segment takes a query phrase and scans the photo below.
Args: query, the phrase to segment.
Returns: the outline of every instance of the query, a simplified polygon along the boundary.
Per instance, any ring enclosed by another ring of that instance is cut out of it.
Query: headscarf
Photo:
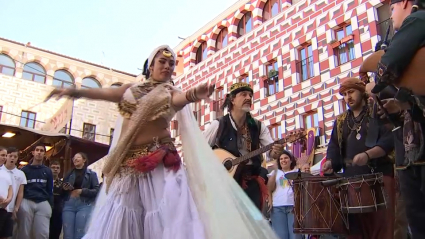
[[[347,78],[344,80],[343,78],[343,82],[340,84],[339,93],[341,95],[346,91],[350,89],[354,89],[358,90],[362,93],[364,93],[366,89],[366,86],[364,82],[357,78]]]
[[[149,78],[150,74],[149,68],[152,64],[154,61],[155,56],[156,56],[159,51],[164,50],[168,51],[170,53],[174,60],[174,64],[176,61],[176,55],[174,51],[167,45],[162,45],[153,50],[148,59],[146,59],[146,60],[143,67],[143,71],[142,75],[143,75],[147,78]]]

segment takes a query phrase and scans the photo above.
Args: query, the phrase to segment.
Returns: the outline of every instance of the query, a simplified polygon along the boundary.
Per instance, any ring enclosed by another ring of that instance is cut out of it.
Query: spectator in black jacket
[[[98,192],[99,186],[98,178],[96,173],[86,167],[86,163],[88,160],[87,155],[81,152],[74,155],[73,162],[75,167],[64,179],[63,188],[66,192],[64,207],[62,214],[63,216],[63,221],[64,239],[80,239],[84,236],[87,222],[88,222],[92,208]]]
[[[54,181],[53,192],[54,197],[53,204],[52,216],[50,222],[50,230],[49,239],[59,239],[62,229],[62,221],[63,199],[63,183],[59,176],[61,169],[60,163],[56,161],[54,161],[50,163],[50,168],[52,171]]]
[[[21,205],[17,214],[18,222],[17,239],[49,239],[49,232],[50,218],[52,213],[53,193],[53,178],[52,171],[47,167],[43,165],[43,161],[46,151],[44,145],[40,144],[34,148],[33,153],[32,163],[22,168],[27,180],[27,185],[24,186],[24,196]]]

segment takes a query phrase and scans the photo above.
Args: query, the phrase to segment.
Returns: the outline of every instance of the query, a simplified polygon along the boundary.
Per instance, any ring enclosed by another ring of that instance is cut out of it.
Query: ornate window
[[[26,63],[23,69],[23,73],[22,78],[28,80],[44,84],[46,80],[46,73],[44,68],[39,64],[34,62]]]
[[[237,32],[239,37],[244,35],[252,30],[253,26],[252,16],[251,12],[247,12],[240,20],[238,25]]]
[[[301,76],[301,80],[304,81],[314,76],[314,67],[313,58],[312,47],[313,46],[309,45],[304,47],[299,50],[299,61],[297,64],[298,72],[299,72]]]
[[[223,28],[219,33],[216,40],[216,51],[218,51],[226,47],[228,43],[228,32],[227,28]]]
[[[81,88],[101,88],[101,86],[99,82],[95,79],[91,77],[87,77],[82,80],[82,83]]]
[[[269,130],[271,134],[272,139],[281,139],[282,135],[282,129],[281,124],[274,124],[270,126],[269,125]]]
[[[207,44],[208,43],[204,42],[198,47],[196,54],[196,64],[200,63],[201,62],[207,58]]]
[[[264,6],[263,11],[263,22],[264,22],[274,17],[281,12],[281,1],[279,0],[268,0]]]
[[[15,64],[14,60],[7,55],[3,54],[0,54],[0,73],[5,75],[14,76],[15,70],[16,65]]]
[[[74,79],[73,77],[68,71],[64,70],[59,70],[55,72],[53,82],[53,86],[62,87],[66,88],[67,87],[72,87],[74,84]]]
[[[304,115],[304,125],[306,130],[307,130],[314,127],[319,127],[318,115],[317,111],[311,111]]]
[[[347,25],[340,28],[335,31],[335,39],[338,41],[342,41],[340,45],[334,49],[334,53],[337,57],[337,65],[340,65],[348,62],[354,60],[355,56],[354,47],[354,41],[352,37],[352,27],[351,25]],[[351,35],[351,40],[350,38]]]
[[[36,113],[27,111],[22,111],[21,113],[20,126],[22,127],[35,128],[36,117]]]
[[[96,125],[90,124],[88,123],[84,123],[83,126],[83,133],[82,138],[87,140],[94,141],[95,141],[96,129]]]
[[[278,70],[278,66],[277,61],[271,61],[265,66],[267,77],[267,78],[264,83],[264,86],[266,90],[266,96],[270,96],[275,94],[277,93],[279,89]]]

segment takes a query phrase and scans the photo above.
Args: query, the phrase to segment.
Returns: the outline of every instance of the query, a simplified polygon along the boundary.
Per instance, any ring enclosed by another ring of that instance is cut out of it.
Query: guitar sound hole
[[[231,161],[230,160],[226,160],[223,164],[227,171],[228,170],[229,171],[232,167],[233,166]]]

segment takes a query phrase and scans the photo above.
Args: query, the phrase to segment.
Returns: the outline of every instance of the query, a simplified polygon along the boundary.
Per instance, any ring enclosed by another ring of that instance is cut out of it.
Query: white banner
[[[73,99],[67,99],[62,106],[51,118],[46,121],[46,123],[42,128],[43,131],[47,131],[57,133],[71,120],[73,107]]]

